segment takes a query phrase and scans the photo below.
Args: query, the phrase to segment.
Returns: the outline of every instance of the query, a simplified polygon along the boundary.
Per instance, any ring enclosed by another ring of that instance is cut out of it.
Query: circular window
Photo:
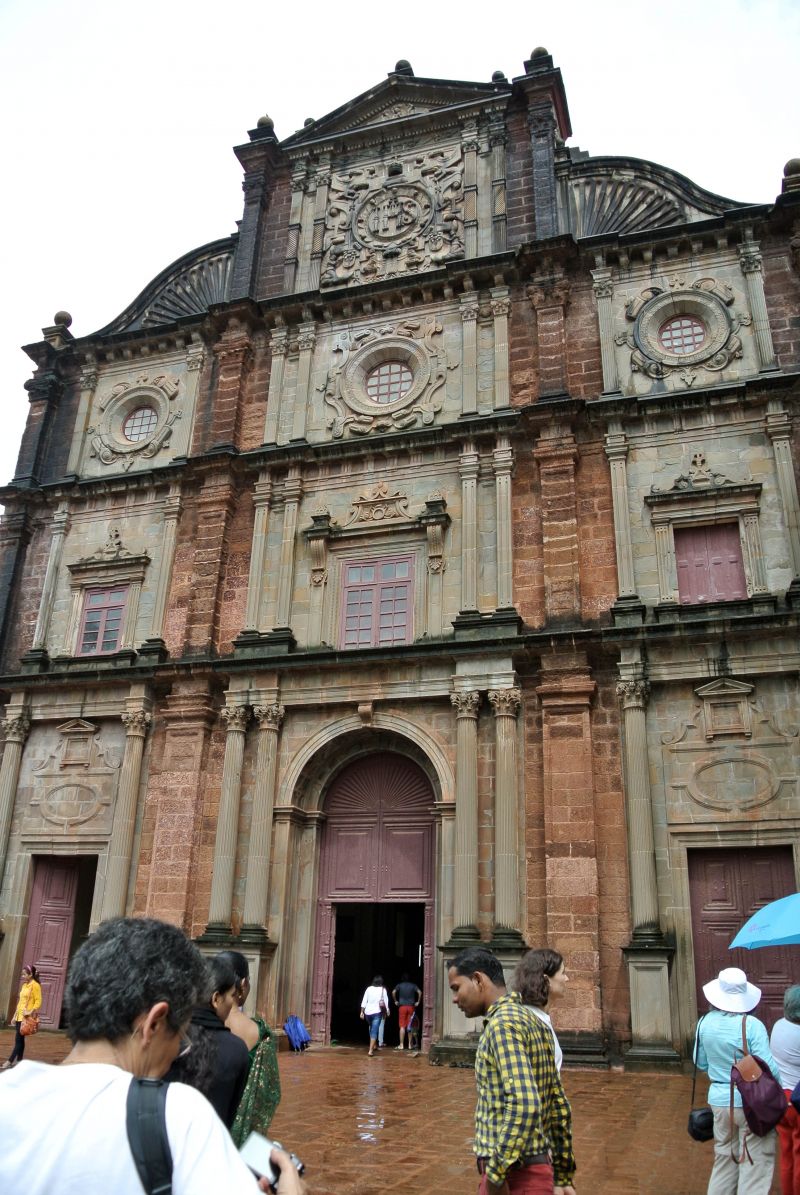
[[[124,436],[128,441],[135,442],[149,439],[155,431],[158,420],[157,412],[150,406],[144,405],[135,408],[125,419],[122,428]]]
[[[680,356],[684,356],[695,352],[701,348],[706,338],[706,329],[704,323],[698,318],[692,315],[684,314],[669,319],[661,325],[658,334],[659,342],[664,351]]]
[[[402,398],[411,388],[413,381],[413,376],[409,367],[403,362],[394,360],[383,362],[369,372],[366,379],[366,390],[368,398],[373,402],[383,405],[391,404]]]

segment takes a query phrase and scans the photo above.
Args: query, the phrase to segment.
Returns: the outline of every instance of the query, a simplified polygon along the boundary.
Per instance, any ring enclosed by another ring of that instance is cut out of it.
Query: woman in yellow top
[[[24,1017],[33,1013],[38,1013],[42,1003],[42,995],[38,972],[33,964],[28,964],[23,967],[21,978],[22,980],[17,1007],[13,1018],[16,1030],[14,1046],[9,1058],[0,1069],[4,1070],[12,1067],[23,1058],[26,1038],[21,1032],[21,1026]]]

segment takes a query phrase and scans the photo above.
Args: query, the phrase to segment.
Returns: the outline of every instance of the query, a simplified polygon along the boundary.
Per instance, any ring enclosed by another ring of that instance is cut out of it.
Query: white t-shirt
[[[784,1089],[792,1090],[800,1081],[800,1025],[781,1017],[773,1027],[770,1039],[770,1050],[780,1072],[780,1081]]]
[[[144,1195],[129,1145],[126,1127],[126,1104],[131,1074],[113,1065],[94,1063],[54,1066],[25,1060],[0,1077],[0,1193],[8,1195]],[[170,1083],[166,1101],[166,1125],[173,1161],[173,1195],[236,1195],[258,1191],[256,1179],[240,1157],[225,1126],[204,1096],[182,1083]]]
[[[378,1015],[381,1011],[379,1002],[383,1001],[387,1012],[389,1008],[389,1002],[387,993],[385,987],[382,987],[370,985],[365,991],[361,1004],[366,1016]]]
[[[555,1060],[558,1072],[562,1068],[563,1054],[561,1047],[556,1034],[553,1028],[550,1015],[542,1009],[534,1005],[528,1005],[536,1016],[547,1025],[550,1030],[553,1039]]]

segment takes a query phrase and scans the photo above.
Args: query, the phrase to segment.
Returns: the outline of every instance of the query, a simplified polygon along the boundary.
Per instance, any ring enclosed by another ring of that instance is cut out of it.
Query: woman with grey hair
[[[785,1091],[788,1101],[793,1089],[800,1083],[800,984],[795,984],[786,989],[784,996],[784,1016],[775,1023],[770,1036],[770,1048],[778,1068],[781,1084]],[[800,1195],[800,1112],[789,1102],[785,1115],[777,1127],[780,1144],[780,1164],[781,1184],[783,1195]]]
[[[80,948],[71,963],[66,990],[66,1023],[73,1050],[59,1067],[24,1061],[0,1077],[0,1123],[3,1127],[3,1147],[0,1151],[0,1191],[47,1195],[60,1191],[112,1192],[116,1195],[142,1195],[143,1188],[128,1138],[126,1114],[128,1095],[135,1078],[159,1080],[183,1050],[191,1012],[208,980],[201,953],[177,927],[153,920],[120,918],[103,923]],[[203,1095],[180,1082],[166,1088],[165,1123],[173,1165],[172,1195],[207,1195],[223,1186],[231,1195],[269,1189],[264,1178],[259,1184],[238,1153],[227,1130]],[[280,1170],[279,1195],[303,1195],[305,1187],[286,1153],[274,1150],[271,1159]]]

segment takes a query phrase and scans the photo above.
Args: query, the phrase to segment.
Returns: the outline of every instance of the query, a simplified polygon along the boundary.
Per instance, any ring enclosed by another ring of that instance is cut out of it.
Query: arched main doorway
[[[432,808],[434,796],[429,779],[418,765],[398,752],[384,751],[358,759],[341,770],[329,788],[324,805],[327,821],[322,834],[312,1010],[312,1033],[316,1040],[358,1040],[364,1038],[359,1016],[361,994],[374,973],[381,972],[389,990],[406,970],[423,991],[423,1043],[429,1041],[433,1020],[433,886],[435,841]],[[394,1011],[387,1027],[387,1043],[396,1039],[397,1017]]]

